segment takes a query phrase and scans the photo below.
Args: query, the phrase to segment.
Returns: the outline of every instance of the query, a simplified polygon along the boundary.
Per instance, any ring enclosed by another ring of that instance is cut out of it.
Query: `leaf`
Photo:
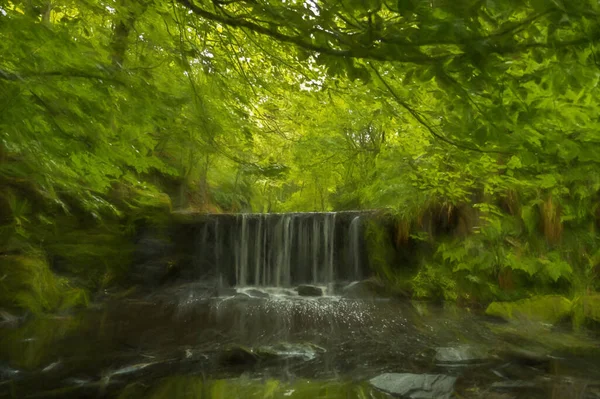
[[[540,187],[546,189],[555,187],[558,183],[558,182],[555,176],[551,174],[545,174],[541,175],[538,175],[538,179]]]

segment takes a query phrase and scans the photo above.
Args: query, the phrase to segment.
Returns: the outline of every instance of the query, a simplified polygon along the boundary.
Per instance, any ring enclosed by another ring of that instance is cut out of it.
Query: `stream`
[[[496,321],[455,306],[379,298],[347,298],[339,294],[304,298],[292,289],[272,287],[251,287],[219,290],[208,284],[198,282],[172,285],[147,294],[131,293],[121,298],[111,295],[87,309],[61,315],[27,319],[2,325],[0,332],[0,397],[15,398],[248,398],[382,398],[394,396],[374,385],[373,378],[390,372],[395,379],[400,373],[449,376],[454,383],[448,396],[399,396],[411,398],[600,398],[600,372],[599,341],[585,332],[573,333],[567,326],[563,328],[534,323],[513,324]]]

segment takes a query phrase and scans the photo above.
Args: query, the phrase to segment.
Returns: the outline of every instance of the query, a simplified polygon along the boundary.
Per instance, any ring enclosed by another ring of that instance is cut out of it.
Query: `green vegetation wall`
[[[318,1],[297,2],[181,0],[169,2],[132,0],[52,1],[11,0],[0,3],[0,257],[25,256],[90,291],[122,279],[131,263],[131,239],[142,225],[164,223],[170,210],[273,212],[385,208],[398,220],[392,234],[396,253],[387,264],[389,271],[407,263],[418,265],[410,287],[414,295],[461,299],[511,297],[534,291],[578,292],[598,289],[599,144],[598,39],[600,6],[594,1],[527,0],[523,1]],[[429,251],[416,250],[402,260],[403,244]]]

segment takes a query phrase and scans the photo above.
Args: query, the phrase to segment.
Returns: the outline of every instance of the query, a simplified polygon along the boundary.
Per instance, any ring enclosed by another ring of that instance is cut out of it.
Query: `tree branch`
[[[486,150],[456,142],[438,133],[419,113],[402,100],[392,87],[383,78],[377,69],[369,62],[369,67],[373,70],[376,75],[390,93],[397,103],[401,105],[405,110],[409,112],[416,121],[427,129],[432,136],[446,143],[461,149],[483,153],[490,153],[507,154],[508,152],[497,150]]]
[[[447,56],[438,56],[436,57],[424,55],[398,57],[390,58],[387,52],[378,52],[363,48],[346,50],[320,46],[308,41],[302,36],[291,36],[280,32],[274,29],[259,25],[251,21],[243,19],[235,18],[210,12],[192,3],[191,0],[176,0],[181,4],[189,9],[197,15],[208,20],[214,21],[235,28],[245,28],[257,33],[268,36],[281,42],[293,44],[301,48],[319,53],[338,57],[355,58],[361,59],[366,58],[379,61],[393,61],[420,64],[425,64],[437,62],[443,59],[447,59]]]

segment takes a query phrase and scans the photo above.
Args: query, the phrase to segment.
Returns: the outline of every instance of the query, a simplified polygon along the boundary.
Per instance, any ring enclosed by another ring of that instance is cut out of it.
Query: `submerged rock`
[[[249,348],[243,346],[239,346],[235,345],[228,348],[223,352],[219,358],[219,363],[226,365],[233,366],[240,366],[242,365],[247,366],[254,365],[259,361],[259,356],[255,353]]]
[[[391,373],[387,373],[377,376],[369,381],[371,385],[380,390],[393,395],[409,399],[449,399],[454,390],[454,386],[456,381],[456,377],[438,374],[436,375],[429,374]]]
[[[436,349],[436,353],[435,360],[440,363],[455,364],[462,364],[480,362],[489,359],[487,351],[480,347],[468,345],[460,345],[462,346],[450,347],[440,347]]]
[[[296,288],[296,292],[297,291],[299,296],[316,297],[324,296],[323,295],[323,290],[321,287],[310,285],[301,285]]]
[[[513,302],[494,302],[490,304],[486,310],[487,315],[499,317],[508,321],[515,319],[523,319],[544,322],[553,324],[567,317],[571,314],[572,304],[570,300],[561,296],[553,295],[538,296]]]

